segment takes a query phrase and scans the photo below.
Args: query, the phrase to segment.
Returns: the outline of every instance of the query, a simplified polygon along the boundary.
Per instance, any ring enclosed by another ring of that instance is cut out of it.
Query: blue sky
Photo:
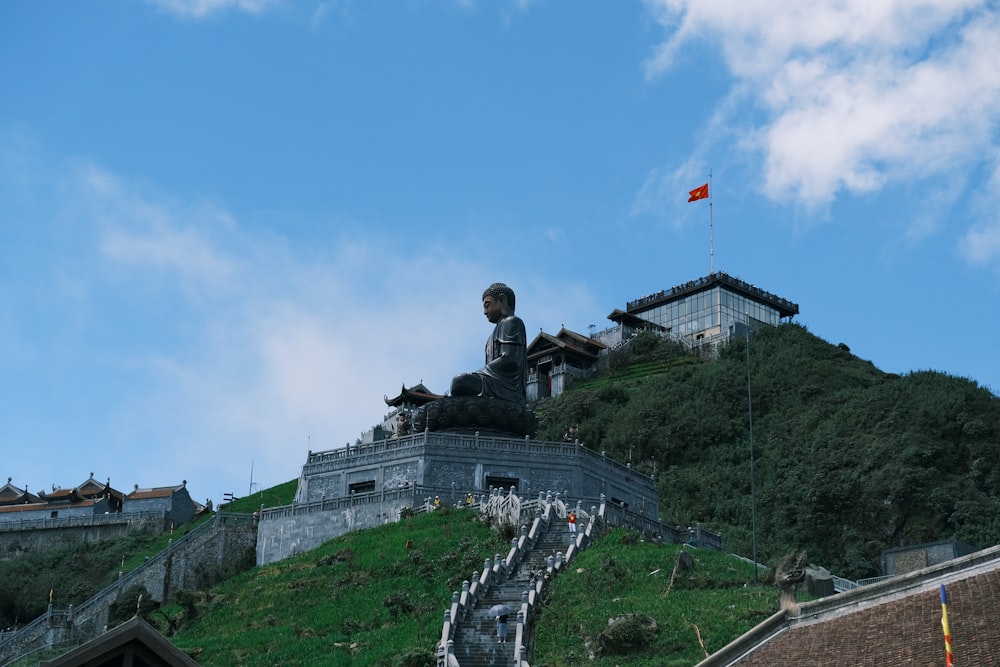
[[[800,304],[799,322],[888,372],[943,371],[1000,391],[1000,356],[995,352],[1000,284],[1000,12],[996,2],[949,0],[818,0],[793,7],[777,0],[650,0],[646,2],[178,0],[63,2],[25,0],[0,3],[0,472],[34,491],[78,484],[91,473],[122,490],[187,481],[196,500],[247,493],[252,482],[265,487],[297,477],[308,451],[341,447],[383,418],[385,397],[419,381],[443,393],[454,373],[479,368],[489,325],[481,313],[480,292],[494,280],[512,285],[529,332],[608,327],[607,314],[632,299],[705,275],[710,270],[708,202],[687,203],[687,191],[712,179],[713,267]]]

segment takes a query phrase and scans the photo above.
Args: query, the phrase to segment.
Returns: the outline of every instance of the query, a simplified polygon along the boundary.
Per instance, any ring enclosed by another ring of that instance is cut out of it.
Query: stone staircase
[[[514,571],[510,573],[505,581],[491,586],[468,616],[456,627],[454,639],[454,651],[460,667],[514,667],[517,647],[516,642],[516,618],[522,602],[522,594],[529,589],[536,577],[544,575],[550,558],[555,558],[557,553],[565,554],[571,542],[566,522],[556,517],[545,534],[540,535],[534,547],[527,553]],[[493,605],[503,603],[513,609],[508,624],[507,643],[497,644],[495,618],[488,616],[488,611]],[[530,653],[533,642],[533,625],[529,620],[525,627],[524,642]]]

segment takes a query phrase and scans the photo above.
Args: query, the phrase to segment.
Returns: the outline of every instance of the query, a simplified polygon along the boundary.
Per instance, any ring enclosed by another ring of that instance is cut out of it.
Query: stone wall
[[[336,498],[315,503],[299,504],[265,511],[266,521],[262,519],[259,527],[256,551],[256,564],[262,565],[282,560],[301,554],[318,547],[329,540],[354,530],[399,520],[402,508],[422,504],[422,500],[414,497],[411,491],[397,489],[388,493],[364,494],[363,498]]]
[[[86,542],[91,543],[123,536],[137,532],[163,533],[164,527],[163,516],[147,515],[142,518],[121,517],[113,520],[100,517],[101,521],[84,525],[58,525],[59,520],[44,522],[54,525],[50,528],[43,524],[37,527],[0,531],[0,559],[33,553],[39,553],[51,548],[67,544]]]
[[[106,629],[112,608],[124,592],[136,585],[143,585],[155,601],[170,602],[180,590],[202,590],[236,571],[239,566],[253,566],[256,525],[251,516],[219,513],[210,521],[172,542],[168,548],[135,570],[120,575],[117,581],[74,609],[53,610],[19,630],[0,645],[0,666],[28,651],[55,644],[69,638],[86,641],[95,637]]]
[[[482,496],[493,486],[515,486],[517,495],[531,497],[544,492],[560,493],[568,500],[588,499],[587,504],[604,495],[616,503],[640,512],[651,521],[659,522],[656,481],[577,443],[544,441],[521,438],[442,432],[426,432],[384,441],[307,454],[294,505],[262,511],[257,546],[257,564],[263,565],[306,552],[348,531],[398,519],[401,507],[413,507],[438,494],[445,502],[459,502],[469,493]],[[365,489],[364,493],[352,493],[352,489]]]

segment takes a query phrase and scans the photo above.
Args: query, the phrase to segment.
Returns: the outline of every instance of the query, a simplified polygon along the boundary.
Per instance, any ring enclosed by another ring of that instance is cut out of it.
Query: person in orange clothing
[[[568,516],[568,523],[569,533],[576,533],[576,516],[574,511],[571,511]]]

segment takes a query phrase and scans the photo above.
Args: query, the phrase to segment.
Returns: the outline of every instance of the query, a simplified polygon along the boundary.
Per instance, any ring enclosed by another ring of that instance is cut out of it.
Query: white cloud
[[[258,478],[274,484],[295,477],[308,449],[338,448],[381,420],[387,410],[383,397],[422,380],[432,391],[445,392],[453,374],[480,367],[489,326],[482,314],[479,294],[494,280],[497,258],[479,256],[493,251],[425,238],[418,255],[406,241],[384,236],[345,235],[322,246],[295,246],[294,241],[242,227],[237,217],[219,206],[188,204],[95,166],[76,164],[59,205],[74,213],[81,238],[96,236],[98,266],[80,280],[99,284],[100,297],[87,302],[88,321],[108,320],[119,315],[111,304],[155,297],[169,310],[165,317],[182,323],[178,335],[161,336],[135,321],[116,323],[127,330],[131,349],[108,361],[114,368],[126,368],[129,395],[106,403],[121,450],[142,441],[147,467],[166,477],[212,477],[206,490],[215,493],[238,461],[241,476],[254,459]],[[583,286],[561,284],[518,273],[519,311],[534,332],[536,326],[552,328],[592,300]],[[101,276],[111,271],[111,285]]]
[[[980,192],[974,193],[975,207],[980,213],[979,219],[965,234],[959,244],[960,251],[971,263],[981,265],[989,262],[1000,255],[1000,148],[994,155],[992,166],[993,170],[989,182],[989,187]]]
[[[716,46],[736,79],[722,112],[726,122],[744,135],[733,143],[761,156],[764,196],[821,212],[842,192],[864,195],[877,192],[891,183],[951,181],[983,164],[997,147],[1000,103],[1000,13],[995,4],[981,0],[894,0],[890,1],[838,0],[793,4],[772,0],[724,0],[708,3],[691,0],[648,0],[646,4],[668,35],[645,65],[652,78],[679,64],[684,46],[700,40]],[[964,247],[969,258],[999,257],[988,220],[971,231]],[[639,205],[667,181],[653,173],[638,197]],[[919,236],[936,225],[923,215],[910,236]],[[962,191],[934,188],[938,203],[949,192],[957,200]],[[719,140],[713,133],[700,150]]]
[[[284,0],[147,0],[167,13],[184,18],[195,19],[203,19],[211,15],[231,10],[257,15],[264,13],[269,9],[282,3]]]
[[[232,282],[236,269],[232,259],[223,257],[213,245],[211,236],[232,227],[232,222],[227,213],[210,204],[187,206],[171,201],[160,193],[143,189],[125,182],[95,164],[77,163],[70,178],[70,186],[80,210],[97,224],[99,231],[99,248],[105,257],[114,262],[139,268],[164,272],[174,277],[185,289],[199,291],[219,289]]]

